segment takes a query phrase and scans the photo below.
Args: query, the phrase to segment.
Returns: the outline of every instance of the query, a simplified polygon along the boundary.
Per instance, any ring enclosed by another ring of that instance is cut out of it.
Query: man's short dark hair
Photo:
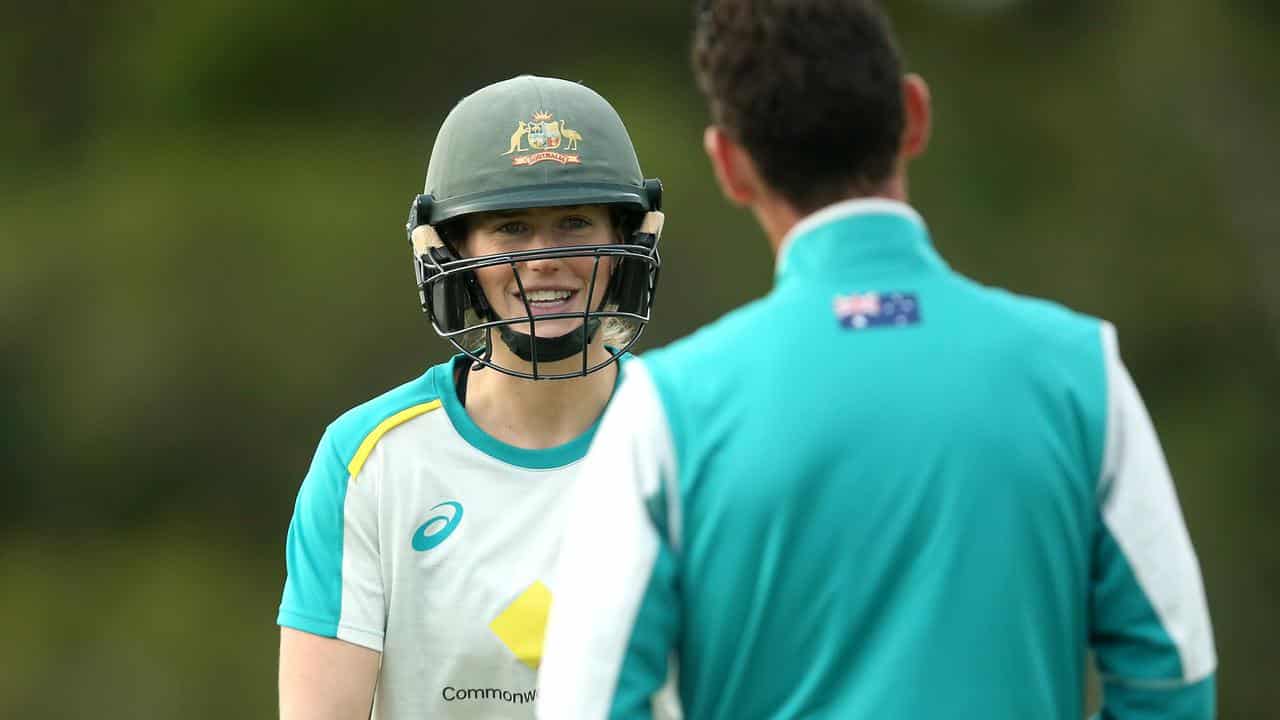
[[[887,16],[876,3],[865,0],[702,0],[698,5],[692,60],[700,87],[709,100],[712,118],[749,152],[767,183],[800,211],[808,212],[849,196],[874,193],[893,172],[904,122],[902,103],[902,63]]]

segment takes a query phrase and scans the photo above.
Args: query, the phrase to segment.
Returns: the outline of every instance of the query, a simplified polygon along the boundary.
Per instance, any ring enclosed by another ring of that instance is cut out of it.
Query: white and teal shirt
[[[543,450],[520,449],[498,441],[476,426],[458,400],[453,369],[456,360],[432,368],[421,377],[344,414],[327,428],[300,490],[287,539],[287,576],[278,624],[325,637],[335,637],[382,653],[373,717],[385,720],[436,718],[532,718],[534,712],[535,682],[547,612],[556,583],[551,571],[567,509],[563,501],[596,428],[564,446]]]
[[[814,718],[871,719],[1079,720],[1082,716],[1087,652],[1092,649],[1103,681],[1104,717],[1115,720],[1200,719],[1214,716],[1216,656],[1199,568],[1156,433],[1119,354],[1112,326],[1052,304],[981,286],[951,271],[934,250],[922,219],[905,204],[865,199],[831,206],[798,225],[783,248],[773,291],[692,336],[629,364],[574,492],[540,681],[539,718],[648,718],[652,692],[674,672],[686,716],[706,720]]]

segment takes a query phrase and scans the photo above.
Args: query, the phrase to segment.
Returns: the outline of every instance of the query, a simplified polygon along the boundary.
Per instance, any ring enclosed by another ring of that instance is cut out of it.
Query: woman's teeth
[[[532,303],[557,303],[568,299],[572,293],[566,290],[533,290],[526,293],[527,300]]]

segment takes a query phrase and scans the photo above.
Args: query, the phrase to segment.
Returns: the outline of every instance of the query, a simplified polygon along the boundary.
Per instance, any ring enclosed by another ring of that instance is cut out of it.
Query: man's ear
[[[904,126],[898,156],[903,160],[912,160],[926,151],[930,139],[932,126],[930,89],[923,78],[916,74],[907,74],[903,79]]]
[[[735,141],[721,128],[713,125],[706,128],[704,132],[704,148],[721,189],[726,198],[736,205],[743,206],[753,205],[759,198],[762,189],[760,179],[754,163],[743,147]]]

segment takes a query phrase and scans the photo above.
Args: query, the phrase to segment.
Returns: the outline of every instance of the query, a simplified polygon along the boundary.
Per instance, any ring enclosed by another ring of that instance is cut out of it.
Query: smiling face
[[[481,213],[468,217],[466,238],[461,249],[468,258],[522,251],[614,243],[618,237],[607,206],[599,205],[572,207],[535,208]],[[588,307],[587,295],[596,262],[591,256],[534,260],[518,263],[519,283],[511,265],[499,265],[475,270],[478,281],[492,309],[501,318],[537,317],[548,314],[582,312]],[[537,322],[537,337],[550,338],[562,336],[581,326],[581,318],[563,318]],[[600,262],[589,307],[599,308],[609,282],[613,262],[605,257]],[[514,331],[530,334],[528,323],[511,326]],[[529,303],[528,311],[520,292],[522,283]]]

